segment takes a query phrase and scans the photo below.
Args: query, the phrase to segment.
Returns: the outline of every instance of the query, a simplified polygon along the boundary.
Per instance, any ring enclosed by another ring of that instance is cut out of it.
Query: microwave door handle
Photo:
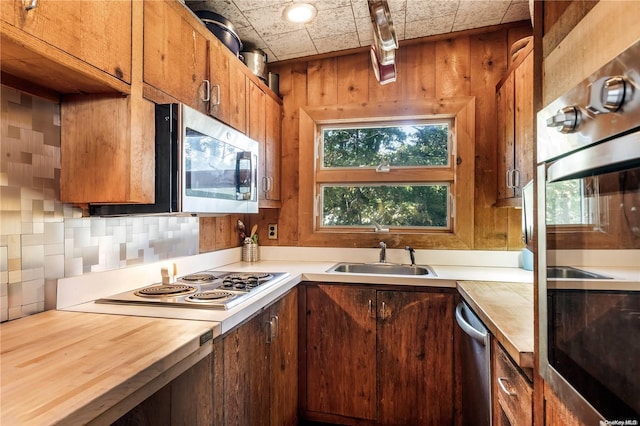
[[[236,191],[238,200],[248,200],[253,199],[253,178],[254,180],[253,171],[253,160],[250,152],[239,152],[236,161]],[[248,161],[249,165],[249,168],[243,168],[242,163]],[[244,171],[248,172],[245,174],[241,173]]]

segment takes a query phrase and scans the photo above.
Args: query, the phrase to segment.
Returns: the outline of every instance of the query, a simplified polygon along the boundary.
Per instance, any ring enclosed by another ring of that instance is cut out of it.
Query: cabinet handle
[[[25,8],[26,11],[28,11],[36,8],[37,6],[37,0],[31,0],[31,3],[27,6]]]
[[[514,169],[512,172],[512,179],[513,187],[515,188],[519,188],[520,186],[520,172],[518,169]]]
[[[275,337],[274,332],[274,326],[273,321],[266,321],[265,324],[268,328],[268,330],[266,338],[266,343],[270,345]]]
[[[513,188],[512,183],[511,174],[512,170],[510,169],[506,171],[506,186],[508,189],[512,189]]]
[[[275,332],[273,337],[278,337],[279,335],[279,317],[276,315],[272,317],[272,322],[275,322]]]
[[[503,392],[509,396],[517,396],[517,393],[511,392],[511,391],[507,389],[506,385],[503,383],[507,381],[508,380],[504,377],[500,377],[496,379],[498,380],[497,381],[499,385],[499,386]]]
[[[211,86],[209,80],[205,80],[207,79],[203,80],[204,90],[204,95],[202,99],[203,102],[209,102],[210,100]]]
[[[216,90],[216,102],[213,103],[213,106],[217,106],[221,104],[221,94],[220,85],[218,84],[214,84],[213,86]]]
[[[384,302],[382,302],[381,313],[381,319],[383,319],[384,321],[386,314],[385,316],[386,307],[386,303]]]
[[[271,191],[273,186],[272,183],[273,179],[270,175],[268,178],[267,176],[267,192],[269,192]]]
[[[368,304],[368,316],[371,317],[372,317],[372,313],[373,303],[371,299],[369,299]]]

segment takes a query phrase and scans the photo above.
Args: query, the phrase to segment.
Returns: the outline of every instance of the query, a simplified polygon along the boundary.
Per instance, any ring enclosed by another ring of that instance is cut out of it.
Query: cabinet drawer
[[[528,425],[532,425],[532,399],[533,389],[508,356],[498,344],[494,344],[494,381],[493,383],[494,393],[500,407],[507,417],[512,426]]]

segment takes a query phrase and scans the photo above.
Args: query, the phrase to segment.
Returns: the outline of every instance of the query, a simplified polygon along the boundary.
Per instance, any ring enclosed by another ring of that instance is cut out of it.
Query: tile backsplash
[[[0,321],[10,320],[43,311],[45,307],[45,286],[62,277],[80,275],[96,271],[104,271],[181,256],[197,254],[199,245],[199,224],[197,217],[153,216],[137,216],[110,218],[94,217],[82,217],[81,210],[59,202],[60,146],[60,105],[4,86],[0,87],[0,296]]]

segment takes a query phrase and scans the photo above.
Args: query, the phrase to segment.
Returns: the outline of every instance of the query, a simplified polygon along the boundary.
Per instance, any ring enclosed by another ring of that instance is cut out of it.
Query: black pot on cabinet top
[[[195,13],[211,32],[237,57],[242,48],[242,43],[232,23],[223,16],[213,12],[204,10],[195,11]]]

